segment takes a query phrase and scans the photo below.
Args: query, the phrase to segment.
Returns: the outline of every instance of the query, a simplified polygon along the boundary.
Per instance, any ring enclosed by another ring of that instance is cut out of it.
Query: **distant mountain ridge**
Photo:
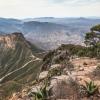
[[[84,34],[85,33],[88,31],[89,31],[90,27],[100,23],[100,19],[96,18],[98,19],[86,18],[82,17],[78,18],[61,18],[45,17],[25,19],[21,20],[15,19],[10,19],[0,18],[0,33],[3,34],[8,34],[15,32],[19,32],[23,33],[23,34],[27,40],[41,48],[47,50],[54,49],[58,47],[59,45],[64,44],[69,44],[67,43],[74,44],[83,44]]]

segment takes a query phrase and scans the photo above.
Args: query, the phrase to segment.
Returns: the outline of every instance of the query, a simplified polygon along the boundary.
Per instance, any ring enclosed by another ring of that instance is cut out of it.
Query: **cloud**
[[[48,16],[56,17],[60,17],[73,16],[71,17],[78,16],[100,16],[100,13],[98,13],[100,9],[100,0],[0,0],[0,17],[13,17],[18,18],[35,17],[50,17]]]
[[[74,6],[72,5],[77,6],[82,6],[83,5],[84,6],[85,5],[97,3],[100,3],[100,0],[48,0],[50,4],[51,3],[56,5],[57,4],[58,4],[70,6]]]

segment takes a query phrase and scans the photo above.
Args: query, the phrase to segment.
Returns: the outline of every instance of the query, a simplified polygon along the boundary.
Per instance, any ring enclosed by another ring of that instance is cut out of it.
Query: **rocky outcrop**
[[[81,99],[82,100],[89,100],[91,97],[87,97],[87,93],[85,89],[82,87],[86,86],[86,82],[88,82],[88,83],[92,81],[94,81],[94,85],[95,83],[98,87],[100,84],[100,80],[95,79],[95,81],[93,77],[91,77],[92,75],[92,73],[96,68],[99,63],[99,60],[87,58],[77,58],[79,59],[75,58],[77,59],[70,60],[73,65],[74,65],[74,69],[71,71],[68,70],[67,66],[64,67],[60,64],[55,64],[51,66],[50,67],[45,76],[44,81],[49,75],[52,76],[48,78],[50,78],[49,81],[50,95],[51,99],[50,100],[60,99],[77,100]],[[93,98],[96,98],[93,100],[99,100],[99,93],[98,96],[94,96]],[[58,69],[62,67],[61,72],[60,74],[57,74],[57,71],[60,72],[60,70],[57,70]],[[45,72],[44,70],[43,74]],[[53,73],[52,74],[52,75],[49,74]],[[48,72],[48,76],[47,74]],[[54,74],[55,72],[56,74]],[[56,68],[56,71],[55,70]]]
[[[80,58],[76,59],[71,60],[71,63],[75,64],[74,65],[74,69],[70,71],[68,70],[67,66],[63,67],[62,64],[55,64],[49,67],[48,71],[44,71],[40,73],[38,82],[37,82],[31,87],[29,92],[28,92],[27,96],[30,98],[34,97],[34,95],[29,95],[31,94],[38,93],[42,86],[43,88],[45,84],[44,85],[45,81],[47,83],[46,88],[47,92],[49,89],[49,95],[48,100],[64,100],[62,99],[67,100],[88,100],[92,99],[95,100],[99,100],[100,96],[100,88],[98,87],[98,91],[97,93],[93,95],[88,97],[87,94],[86,87],[85,89],[86,83],[87,81],[88,83],[92,81],[98,86],[99,86],[100,84],[100,80],[94,78],[96,77],[92,75],[92,73],[96,68],[99,63],[99,60],[87,58]],[[84,65],[84,60],[86,64],[87,62],[87,65]],[[81,68],[85,70],[80,70]]]

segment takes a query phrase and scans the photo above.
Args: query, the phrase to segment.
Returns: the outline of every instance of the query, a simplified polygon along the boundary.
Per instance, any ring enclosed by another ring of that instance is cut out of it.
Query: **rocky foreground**
[[[66,66],[61,64],[52,64],[51,67],[50,66],[48,70],[45,70],[41,71],[38,77],[38,80],[35,81],[27,87],[24,87],[22,91],[21,92],[13,93],[13,95],[7,100],[39,100],[37,99],[36,98],[36,93],[39,93],[39,91],[45,88],[48,93],[48,97],[45,99],[38,99],[41,100],[100,100],[100,66],[100,60],[99,60],[92,58],[88,58],[84,57],[86,58],[75,58],[70,60],[70,63],[73,65],[67,64]],[[98,91],[97,91],[91,95],[88,94],[86,87],[86,81],[87,83],[92,82],[98,87]]]

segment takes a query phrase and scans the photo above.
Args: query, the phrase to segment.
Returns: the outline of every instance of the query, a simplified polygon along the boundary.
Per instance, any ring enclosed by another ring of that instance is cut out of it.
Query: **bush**
[[[93,83],[95,82],[91,81],[89,82],[85,82],[86,84],[86,86],[85,86],[88,96],[94,95],[97,91],[98,93],[98,86]]]
[[[62,74],[62,68],[57,68],[59,67],[55,68],[54,68],[49,71],[48,75],[48,79],[52,77],[53,76],[58,76]]]
[[[47,100],[49,96],[49,90],[47,90],[47,83],[45,83],[40,89],[39,88],[37,92],[35,92],[31,93],[35,96],[35,100]]]
[[[23,86],[23,85],[18,83],[14,81],[10,81],[4,84],[2,85],[4,86],[0,86],[0,91],[2,89],[4,92],[4,94],[3,94],[5,97],[10,96],[15,92],[20,92],[22,90]]]

